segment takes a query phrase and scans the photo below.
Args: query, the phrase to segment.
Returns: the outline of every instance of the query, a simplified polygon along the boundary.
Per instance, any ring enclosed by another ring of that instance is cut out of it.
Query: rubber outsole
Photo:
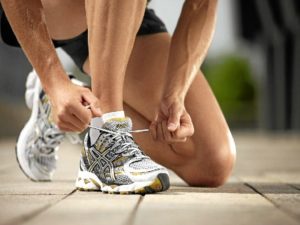
[[[123,195],[130,194],[137,194],[141,195],[157,193],[158,192],[162,192],[168,190],[170,186],[169,177],[167,174],[163,173],[159,174],[158,174],[154,181],[149,185],[138,189],[133,191],[102,191],[103,193],[108,194],[119,194]],[[83,191],[95,191],[97,190],[93,190],[81,188],[77,188],[78,190]],[[101,187],[99,185],[99,190],[97,191],[101,191]]]

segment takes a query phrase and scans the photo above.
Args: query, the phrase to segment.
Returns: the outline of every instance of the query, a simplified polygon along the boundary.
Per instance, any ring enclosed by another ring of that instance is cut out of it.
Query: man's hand
[[[62,131],[71,132],[81,132],[87,128],[89,124],[92,117],[100,117],[102,114],[98,104],[98,100],[92,93],[88,88],[80,87],[82,86],[75,85],[70,82],[66,84],[59,84],[53,89],[47,93],[50,99],[51,104],[52,108],[52,118],[57,125]]]
[[[157,141],[163,141],[169,143],[169,144],[179,142],[186,142],[187,138],[193,135],[194,131],[194,127],[190,116],[185,109],[183,102],[178,99],[174,98],[175,99],[167,99],[162,102],[159,110],[157,114],[155,119],[150,126],[150,131],[154,140]]]

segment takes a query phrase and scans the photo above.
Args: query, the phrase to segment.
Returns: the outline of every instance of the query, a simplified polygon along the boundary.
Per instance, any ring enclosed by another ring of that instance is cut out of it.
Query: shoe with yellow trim
[[[144,194],[165,191],[169,188],[169,177],[167,169],[151,160],[148,156],[146,156],[134,141],[132,135],[130,134],[132,127],[132,123],[130,118],[122,118],[118,119],[113,119],[105,123],[102,128],[96,128],[99,132],[99,136],[95,143],[91,143],[90,140],[89,134],[86,134],[84,142],[84,147],[81,154],[80,165],[76,186],[80,190],[91,191],[100,190],[105,193],[126,194]]]

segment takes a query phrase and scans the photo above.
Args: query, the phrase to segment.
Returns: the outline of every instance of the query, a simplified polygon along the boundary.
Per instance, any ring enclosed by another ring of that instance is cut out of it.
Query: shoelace
[[[127,132],[121,131],[116,132],[102,128],[96,127],[89,125],[89,129],[90,128],[105,132],[109,134],[110,138],[116,140],[116,143],[111,147],[113,152],[114,151],[116,154],[120,154],[122,153],[128,155],[135,155],[142,156],[143,154],[136,144],[134,142],[130,133],[137,133],[148,132],[149,130],[150,129],[146,129],[132,130]],[[120,141],[125,142],[120,145],[123,146],[119,149],[115,151],[113,150],[119,145]],[[127,141],[129,140],[126,138],[122,138],[122,136],[126,136],[130,137],[131,141]]]
[[[51,111],[50,103],[46,103],[46,105],[43,105],[40,101],[39,103],[39,108],[41,119],[43,123],[39,123],[39,124],[43,124],[45,126],[43,127],[39,127],[40,131],[46,136],[44,137],[48,137],[45,142],[47,149],[52,149],[56,147],[56,145],[60,144],[63,138],[66,136],[72,144],[80,144],[83,142],[82,141],[77,133],[67,133],[60,131],[58,127],[50,122],[49,119],[50,109]],[[46,131],[42,132],[44,127],[45,127],[46,127]]]

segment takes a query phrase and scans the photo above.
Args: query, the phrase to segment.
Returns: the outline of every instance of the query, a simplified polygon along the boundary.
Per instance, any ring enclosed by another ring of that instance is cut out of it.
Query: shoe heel
[[[85,191],[101,191],[101,187],[102,183],[101,182],[96,175],[90,172],[86,171],[79,171],[78,174],[75,185],[78,190]]]
[[[33,105],[35,91],[35,87],[37,82],[38,77],[35,71],[31,71],[27,77],[26,83],[25,100],[26,104],[29,109],[32,109]]]

